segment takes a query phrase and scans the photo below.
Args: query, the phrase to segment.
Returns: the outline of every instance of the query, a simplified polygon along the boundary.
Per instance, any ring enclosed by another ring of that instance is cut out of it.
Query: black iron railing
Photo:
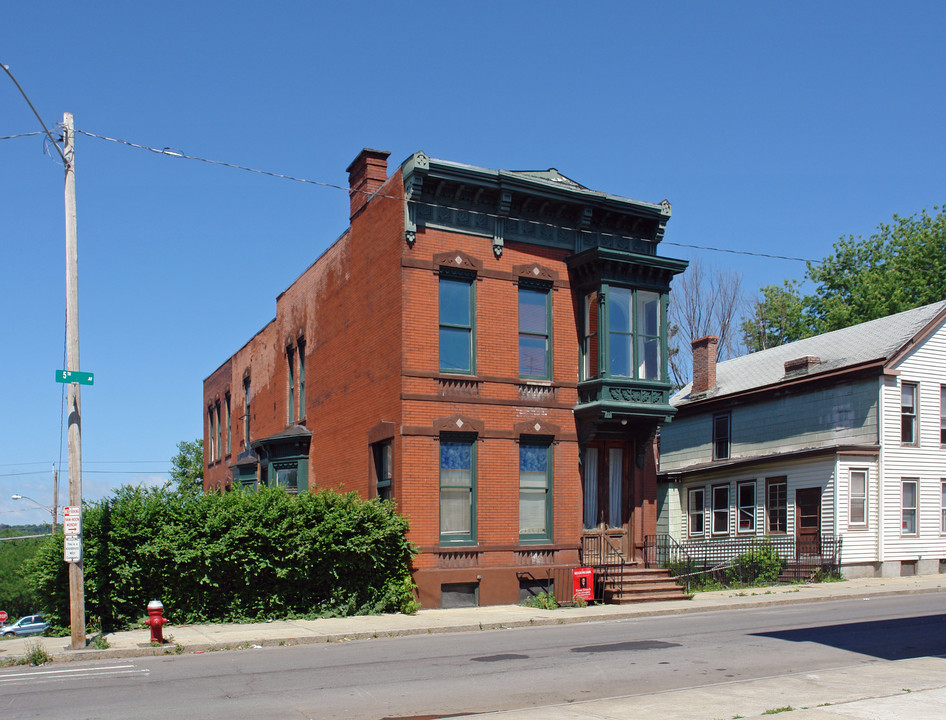
[[[603,534],[583,536],[579,554],[582,565],[594,568],[595,590],[595,598],[605,598],[605,588],[620,595],[624,588],[626,558],[619,548],[612,543],[609,537]]]
[[[841,562],[841,538],[831,535],[799,536],[751,536],[690,540],[679,542],[667,534],[645,536],[644,556],[648,567],[665,567],[682,580],[694,575],[718,572],[738,566],[741,557],[764,548],[769,548],[778,555],[782,568],[780,578],[790,580],[802,580],[809,579],[820,571],[837,572]]]

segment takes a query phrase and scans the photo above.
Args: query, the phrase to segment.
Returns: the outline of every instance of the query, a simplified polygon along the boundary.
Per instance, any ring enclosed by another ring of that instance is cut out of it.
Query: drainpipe
[[[881,374],[879,380],[879,385],[877,415],[877,421],[878,443],[880,448],[877,467],[878,476],[876,485],[877,489],[877,497],[878,516],[877,523],[877,544],[878,560],[881,564],[880,572],[883,576],[883,564],[885,560],[884,535],[884,522],[885,518],[884,507],[884,483],[885,475],[884,468],[885,446],[885,405],[884,401],[886,376]]]

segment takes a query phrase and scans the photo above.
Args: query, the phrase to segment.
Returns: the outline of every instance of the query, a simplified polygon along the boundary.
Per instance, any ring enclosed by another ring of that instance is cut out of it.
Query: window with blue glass
[[[475,373],[474,354],[475,341],[474,334],[474,293],[473,276],[449,276],[441,275],[439,282],[439,367],[442,372],[469,374]]]
[[[522,378],[551,379],[551,335],[550,331],[551,321],[551,291],[547,288],[520,286],[518,292],[519,326],[519,373]]]
[[[475,439],[440,439],[440,538],[442,543],[460,543],[471,544],[476,542],[475,503],[476,474],[475,469]]]
[[[521,542],[547,542],[552,540],[552,446],[549,442],[530,442],[522,441],[519,446],[519,536]]]

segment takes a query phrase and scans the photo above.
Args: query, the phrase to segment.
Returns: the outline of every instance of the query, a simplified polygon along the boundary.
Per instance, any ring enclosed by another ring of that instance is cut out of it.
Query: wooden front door
[[[795,523],[796,527],[796,557],[820,555],[821,517],[821,487],[797,489],[796,491]]]
[[[583,513],[584,525],[583,540],[584,556],[591,562],[614,562],[631,558],[629,541],[630,533],[629,463],[630,449],[626,442],[598,442],[584,448],[583,469]]]

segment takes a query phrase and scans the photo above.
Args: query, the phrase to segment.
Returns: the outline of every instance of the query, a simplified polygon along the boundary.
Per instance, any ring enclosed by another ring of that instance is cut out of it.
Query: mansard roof
[[[946,300],[874,320],[732,359],[718,364],[716,371],[716,386],[697,398],[690,399],[691,383],[671,398],[671,404],[678,407],[784,385],[789,382],[823,377],[828,374],[873,365],[880,370],[893,364],[946,320]],[[802,358],[810,359],[803,369],[786,373],[785,363]]]

